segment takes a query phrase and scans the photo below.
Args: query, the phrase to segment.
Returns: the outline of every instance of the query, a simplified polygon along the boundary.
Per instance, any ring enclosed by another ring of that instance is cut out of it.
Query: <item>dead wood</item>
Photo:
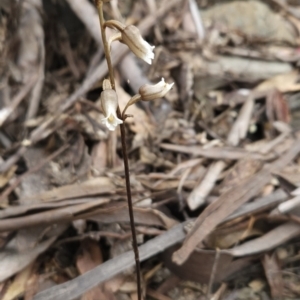
[[[48,300],[62,298],[69,300],[73,299],[81,295],[95,286],[124,271],[131,267],[135,264],[133,257],[133,253],[131,251],[122,254],[115,258],[104,263],[85,274],[78,277],[66,283],[44,291],[38,294],[34,298],[34,300]],[[152,256],[163,251],[169,247],[183,240],[185,235],[183,228],[183,224],[179,224],[160,236],[156,237],[139,247],[140,256],[141,262]]]
[[[244,203],[248,201],[258,193],[261,189],[271,178],[271,173],[280,170],[297,156],[300,150],[300,142],[296,141],[291,149],[285,155],[269,166],[265,167],[254,176],[254,178],[244,180],[237,188],[230,190],[222,195],[219,199],[207,207],[204,211],[198,218],[195,223],[192,230],[187,237],[181,249],[175,252],[173,256],[173,259],[176,263],[181,264],[185,261],[199,243],[225,218],[233,212]]]

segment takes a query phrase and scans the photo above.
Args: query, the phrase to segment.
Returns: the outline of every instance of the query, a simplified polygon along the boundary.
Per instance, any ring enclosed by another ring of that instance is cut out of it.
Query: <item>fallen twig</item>
[[[32,299],[36,300],[54,300],[59,299],[70,300],[80,296],[97,285],[113,277],[114,276],[123,272],[135,265],[134,254],[130,251],[125,253],[124,253],[119,256],[104,263],[90,271],[74,279],[60,285],[55,286],[39,293]],[[185,234],[183,230],[184,223],[182,223],[173,227],[165,233],[152,239],[139,247],[140,260],[143,261],[163,251],[169,247],[184,240]]]

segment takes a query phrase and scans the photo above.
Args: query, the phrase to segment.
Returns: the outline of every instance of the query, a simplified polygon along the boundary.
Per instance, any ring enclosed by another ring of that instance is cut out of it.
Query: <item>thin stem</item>
[[[108,42],[108,46],[110,50],[111,48],[112,41],[113,42],[117,40],[119,40],[120,42],[121,38],[121,33],[118,33],[116,34],[109,39]]]
[[[112,87],[115,91],[115,86],[114,73],[111,58],[110,54],[110,50],[107,39],[104,25],[105,21],[103,14],[103,4],[102,0],[95,0],[96,5],[97,7],[99,18],[100,23],[100,27],[102,38],[104,49],[106,59],[108,67],[108,71]]]
[[[121,139],[123,156],[126,186],[127,197],[128,203],[128,208],[129,212],[132,235],[133,248],[135,257],[136,264],[137,282],[137,288],[138,300],[141,300],[142,298],[141,281],[141,277],[139,253],[136,235],[133,208],[131,191],[130,182],[130,174],[129,170],[128,157],[126,143],[126,134],[124,122],[121,125],[120,123]],[[119,108],[117,112],[118,113],[118,117],[121,117],[121,114]]]
[[[131,98],[126,105],[122,112],[122,119],[124,122],[125,118],[125,113],[128,107],[133,104],[137,102],[141,99],[141,95],[139,94],[137,94]]]
[[[138,300],[142,300],[141,278],[140,263],[136,234],[134,218],[133,209],[131,190],[130,180],[130,176],[128,158],[126,143],[126,132],[124,123],[125,119],[122,115],[119,107],[118,106],[117,111],[118,118],[123,119],[123,124],[120,124],[121,138],[123,156],[126,187],[128,206],[132,236],[132,242],[136,265],[137,285],[137,290]],[[104,26],[105,22],[103,14],[103,2],[100,0],[95,0],[98,12],[103,43],[105,55],[107,63],[110,80],[112,87],[112,89],[116,90],[115,85],[114,75],[113,68],[111,60],[110,49],[107,39]]]
[[[104,24],[104,28],[109,27],[114,29],[118,29],[121,33],[126,27],[126,26],[120,22],[116,20],[108,20],[110,21],[106,21]]]

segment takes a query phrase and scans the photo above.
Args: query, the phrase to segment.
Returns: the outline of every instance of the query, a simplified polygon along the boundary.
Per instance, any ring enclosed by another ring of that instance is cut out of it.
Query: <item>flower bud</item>
[[[155,99],[164,97],[174,84],[175,83],[168,84],[167,82],[166,84],[163,77],[162,80],[158,83],[155,85],[150,85],[146,84],[141,87],[140,86],[139,92],[142,101],[150,101]]]
[[[115,90],[111,89],[105,89],[101,94],[101,99],[100,97],[102,109],[105,116],[101,121],[109,130],[114,131],[115,129],[118,125],[123,123],[123,121],[118,118],[116,112],[118,105],[118,99]]]
[[[155,47],[150,45],[150,44],[143,39],[138,28],[133,25],[129,25],[124,28],[121,32],[122,38],[121,36],[121,41],[127,45],[134,54],[138,57],[142,59],[149,64],[151,64],[152,63],[152,59],[154,59],[154,55],[153,50]]]

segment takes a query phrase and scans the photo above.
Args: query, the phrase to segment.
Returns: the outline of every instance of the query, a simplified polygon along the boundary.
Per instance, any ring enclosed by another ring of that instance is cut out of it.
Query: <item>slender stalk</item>
[[[111,84],[113,89],[115,90],[115,86],[114,73],[111,59],[110,50],[107,39],[104,25],[105,21],[103,13],[103,4],[102,0],[95,0],[96,5],[97,7],[99,18],[100,23],[100,27],[102,38],[104,48],[105,56],[107,63],[108,67],[108,71],[110,79]]]
[[[141,99],[141,95],[139,94],[137,94],[131,98],[126,105],[122,112],[122,120],[125,120],[126,118],[125,113],[128,107],[133,104],[137,102]]]
[[[128,157],[126,144],[126,140],[125,127],[124,123],[120,124],[121,138],[123,156],[124,164],[125,177],[126,183],[126,188],[128,204],[128,208],[129,212],[132,235],[133,248],[135,257],[136,264],[137,284],[137,288],[138,300],[142,300],[141,278],[140,264],[139,253],[137,242],[135,226],[133,208],[132,197],[131,193],[130,180],[130,174],[129,170]],[[118,113],[119,115],[119,110]]]
[[[126,139],[125,120],[125,116],[121,114],[120,108],[118,106],[117,112],[118,118],[122,118],[124,124],[120,124],[121,138],[122,150],[123,154],[124,168],[126,187],[128,206],[132,236],[132,242],[136,265],[137,284],[137,288],[138,300],[142,300],[141,278],[140,263],[136,234],[134,218],[132,199],[130,181],[130,176],[128,158],[126,143]],[[105,24],[105,20],[103,14],[103,4],[102,0],[95,0],[98,12],[103,43],[106,60],[107,62],[109,75],[111,84],[113,89],[116,90],[115,85],[114,75],[110,52],[110,47],[106,36],[104,22]]]

